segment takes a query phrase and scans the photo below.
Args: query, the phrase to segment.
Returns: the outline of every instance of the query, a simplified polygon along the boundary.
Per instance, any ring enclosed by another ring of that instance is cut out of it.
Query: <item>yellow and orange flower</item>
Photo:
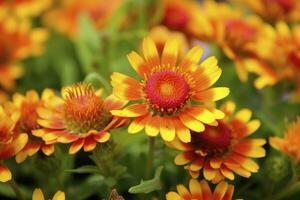
[[[203,123],[217,125],[216,119],[224,117],[223,113],[216,109],[209,109],[206,105],[201,103],[213,102],[223,98],[229,94],[229,89],[225,87],[210,88],[219,78],[222,72],[218,66],[216,57],[209,57],[201,63],[197,65],[202,55],[202,49],[198,46],[192,48],[182,60],[178,62],[178,44],[176,40],[172,39],[166,42],[161,58],[158,53],[154,41],[149,38],[145,38],[143,42],[143,51],[145,60],[135,52],[128,54],[128,61],[143,80],[139,81],[118,72],[113,73],[111,83],[113,87],[113,93],[118,97],[125,100],[136,101],[122,110],[113,110],[112,114],[116,116],[135,118],[128,128],[129,133],[136,133],[145,128],[146,134],[153,137],[160,133],[163,139],[167,141],[173,140],[176,134],[183,141],[188,143],[191,139],[190,129],[197,132],[203,132],[205,127]]]
[[[248,7],[249,8],[257,14],[259,15],[267,21],[270,22],[276,22],[280,20],[283,20],[289,22],[298,22],[300,19],[300,2],[297,0],[242,0],[244,1],[236,0],[232,0],[238,3],[237,4]]]
[[[0,18],[0,85],[5,89],[9,90],[13,88],[15,84],[15,79],[19,78],[22,74],[22,69],[19,65],[19,61],[33,55],[37,55],[41,53],[43,49],[43,44],[47,37],[47,32],[43,29],[31,29],[29,24],[26,22],[19,22],[15,20],[7,20],[4,18]]]
[[[36,91],[31,90],[27,92],[25,96],[18,94],[14,94],[12,102],[5,102],[5,108],[8,113],[13,114],[18,113],[20,116],[15,127],[14,131],[17,133],[27,133],[28,137],[28,141],[25,147],[21,151],[17,153],[16,158],[17,163],[23,162],[28,156],[32,156],[40,150],[47,155],[51,155],[54,151],[54,144],[45,144],[45,142],[38,137],[31,135],[33,131],[42,127],[37,123],[38,117],[38,108],[44,105],[46,101],[55,95],[53,91],[49,89],[45,89],[40,99]]]
[[[97,142],[102,143],[107,142],[110,138],[110,130],[121,126],[127,124],[127,119],[123,118],[115,117],[110,114],[110,111],[116,109],[121,109],[127,102],[118,99],[112,95],[107,97],[103,102],[101,95],[101,90],[95,91],[93,86],[82,83],[67,87],[62,90],[62,98],[55,96],[49,98],[44,107],[40,107],[38,110],[39,119],[38,120],[39,125],[43,127],[42,129],[34,130],[33,135],[40,137],[48,144],[59,143],[72,143],[68,153],[73,154],[77,153],[83,146],[84,152],[92,151],[96,146]]]
[[[44,194],[43,193],[41,189],[37,188],[38,189],[35,189],[32,196],[32,200],[45,200]],[[65,200],[65,193],[61,191],[57,191],[53,197],[52,200]]]
[[[234,178],[234,173],[244,177],[250,177],[251,173],[254,173],[258,171],[259,167],[251,158],[259,158],[265,156],[265,151],[262,146],[266,143],[265,139],[251,139],[247,137],[257,130],[261,123],[257,120],[250,120],[252,113],[249,109],[243,109],[234,114],[235,106],[234,102],[228,102],[223,105],[221,110],[227,115],[223,120],[218,120],[218,126],[214,126],[206,125],[204,133],[192,133],[191,142],[184,143],[176,139],[174,141],[167,143],[170,147],[183,151],[183,152],[176,156],[175,161],[176,165],[185,165],[185,169],[189,170],[191,176],[195,178],[199,176],[201,170],[203,169],[204,179],[211,180],[216,183],[226,178],[233,180]]]
[[[169,192],[166,196],[166,200],[231,200],[233,195],[234,190],[234,186],[225,182],[221,182],[215,187],[214,191],[211,191],[210,187],[207,181],[203,180],[199,182],[195,179],[191,179],[189,182],[189,190],[183,185],[177,185],[177,193],[175,192]]]
[[[39,15],[48,8],[51,4],[52,0],[17,0],[9,1],[4,0],[0,1],[0,15],[2,14],[9,15],[9,17],[16,17],[22,19],[30,17],[35,17]]]
[[[14,131],[19,116],[16,112],[15,114],[11,116],[7,115],[1,105],[0,107],[0,161],[4,160],[8,158],[12,157],[18,153],[26,144],[28,139],[27,134],[22,133],[17,135]],[[1,162],[0,165],[0,182],[6,182],[10,180],[11,180],[12,175],[10,171],[7,166],[6,166]]]
[[[78,0],[64,0],[56,7],[51,10],[45,15],[44,20],[47,25],[53,28],[57,31],[66,34],[72,38],[76,37],[78,33],[78,21],[80,14],[84,13],[88,15],[91,19],[95,26],[95,27],[99,29],[104,27],[109,21],[113,15],[116,10],[123,4],[123,0],[113,0],[109,1],[103,0],[84,0],[86,1]]]
[[[172,38],[178,41],[179,48],[178,57],[181,58],[185,55],[184,54],[188,48],[188,42],[185,36],[185,35],[180,32],[174,31],[170,31],[167,27],[163,26],[156,26],[151,29],[148,36],[154,41],[157,48],[158,53],[161,55],[163,52],[164,46],[167,40],[168,40],[171,38]]]
[[[297,117],[297,120],[289,125],[285,134],[284,133],[284,138],[274,137],[270,137],[269,142],[272,147],[279,150],[287,155],[297,164],[299,164],[300,162],[300,146],[299,142],[300,138],[300,117]]]
[[[270,25],[264,34],[262,34],[253,47],[256,51],[257,59],[249,59],[245,62],[247,70],[258,75],[258,79],[256,80],[255,85],[259,89],[269,85],[273,85],[283,80],[287,80],[294,84],[296,88],[300,88],[300,82],[299,78],[300,74],[300,56],[299,52],[300,48],[300,25],[295,25],[290,29],[286,23],[282,22],[278,22],[273,29]]]
[[[184,33],[188,36],[192,36],[197,35],[199,31],[196,29],[201,29],[201,35],[212,35],[212,28],[207,20],[203,14],[202,16],[202,11],[200,5],[197,1],[193,0],[162,0],[163,7],[163,11],[164,11],[162,20],[162,24],[172,30],[176,30]]]

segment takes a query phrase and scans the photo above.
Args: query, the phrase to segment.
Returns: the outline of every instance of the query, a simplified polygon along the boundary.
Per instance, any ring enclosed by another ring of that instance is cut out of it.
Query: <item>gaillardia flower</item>
[[[177,185],[177,193],[175,192],[169,192],[166,196],[166,200],[231,200],[233,195],[234,190],[234,186],[225,182],[224,181],[219,183],[216,187],[214,191],[211,191],[210,187],[207,181],[203,180],[199,182],[195,179],[191,179],[189,182],[189,190],[184,186],[180,184],[181,185]]]
[[[295,163],[299,164],[300,162],[300,146],[299,142],[300,138],[300,117],[297,117],[297,118],[296,122],[290,124],[287,129],[286,133],[284,134],[284,138],[274,137],[270,137],[269,142],[272,147],[281,151],[289,156]]]
[[[107,97],[104,101],[101,97],[101,90],[95,91],[91,85],[81,83],[68,87],[62,89],[62,98],[55,96],[51,97],[45,104],[45,106],[39,108],[38,111],[39,118],[37,123],[44,128],[33,131],[34,135],[42,138],[47,144],[60,143],[72,143],[68,153],[73,154],[77,152],[83,147],[85,152],[92,151],[96,146],[96,142],[104,143],[108,141],[110,137],[109,130],[123,125],[127,123],[127,119],[111,116],[110,110],[121,109],[127,102],[118,99],[112,95]]]
[[[229,94],[229,89],[224,87],[210,88],[219,78],[222,71],[217,65],[217,61],[215,57],[211,57],[204,60],[201,64],[197,64],[201,57],[202,53],[202,49],[198,46],[192,48],[180,62],[177,60],[178,54],[178,44],[176,40],[172,39],[167,41],[164,47],[161,59],[158,53],[154,41],[149,38],[145,38],[143,42],[143,51],[145,60],[135,52],[129,53],[128,58],[130,63],[142,80],[138,81],[126,75],[116,72],[112,74],[111,81],[113,88],[113,93],[120,98],[125,100],[138,101],[121,110],[115,110],[111,111],[113,115],[123,117],[130,117],[135,118],[128,128],[129,133],[136,133],[145,128],[147,136],[157,136],[159,132],[164,140],[171,141],[175,138],[175,133],[183,142],[189,142],[191,139],[190,130],[197,132],[205,131],[203,123],[217,125],[216,119],[221,119],[224,115],[219,110],[213,109],[209,110],[205,103],[215,101],[223,98]]]
[[[199,176],[200,171],[203,169],[204,179],[211,180],[216,183],[226,178],[233,180],[234,178],[234,173],[244,177],[250,177],[251,173],[258,172],[259,167],[251,158],[259,158],[265,156],[265,151],[262,146],[266,143],[265,139],[251,139],[245,138],[257,130],[260,125],[259,120],[250,120],[252,113],[249,109],[243,109],[234,114],[235,106],[234,102],[228,102],[222,106],[222,111],[227,115],[224,119],[218,121],[218,126],[214,126],[206,125],[204,133],[193,133],[189,143],[184,143],[176,139],[174,141],[167,143],[170,147],[183,151],[183,152],[176,156],[175,161],[176,165],[185,165],[185,169],[189,170],[191,176],[195,178]]]
[[[45,144],[45,142],[38,137],[32,135],[32,131],[38,129],[43,128],[37,123],[38,116],[38,112],[37,114],[38,107],[43,106],[45,101],[54,96],[54,92],[49,89],[45,89],[40,99],[39,96],[36,92],[32,90],[27,92],[25,96],[18,94],[14,94],[12,102],[5,102],[5,108],[7,112],[11,114],[18,113],[20,116],[18,120],[14,129],[15,133],[27,133],[28,137],[28,141],[26,145],[16,156],[16,161],[19,163],[25,160],[29,154],[30,157],[40,150],[45,154],[50,156],[54,151],[54,144]]]
[[[37,188],[38,189],[35,189],[33,193],[32,200],[45,200],[44,194],[43,193],[41,189]],[[57,191],[53,197],[52,200],[65,200],[65,193],[61,191]]]
[[[0,162],[0,182],[6,182],[10,180],[11,180],[12,175],[9,169],[2,162],[2,161],[15,155],[26,145],[28,139],[27,134],[22,133],[17,135],[14,131],[19,115],[15,114],[11,116],[7,115],[1,105],[0,107]]]

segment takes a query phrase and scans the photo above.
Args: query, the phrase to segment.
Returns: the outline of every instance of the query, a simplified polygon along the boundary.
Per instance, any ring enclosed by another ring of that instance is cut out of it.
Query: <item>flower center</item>
[[[295,68],[300,70],[300,44],[299,47],[289,53],[288,57],[290,61],[293,65]]]
[[[219,121],[218,120],[219,125],[215,127],[216,126],[212,126],[206,125],[205,130],[204,132],[200,133],[192,133],[192,142],[195,147],[198,148],[198,147],[203,148],[209,152],[222,151],[226,149],[227,149],[230,144],[231,138],[231,132],[230,128],[226,126],[223,122]]]
[[[252,41],[255,37],[256,32],[255,28],[251,26],[245,22],[241,20],[237,19],[231,19],[226,22],[226,35],[227,39],[234,47],[239,48],[243,46],[246,42]]]
[[[184,106],[189,98],[189,94],[190,90],[189,85],[184,76],[178,72],[171,70],[163,70],[161,71],[155,72],[149,76],[144,88],[145,95],[150,107],[156,114],[165,115],[170,115],[175,114],[178,110]]]
[[[41,105],[41,102],[34,102],[24,101],[21,106],[20,113],[21,111],[21,115],[16,127],[18,131],[30,134],[32,130],[38,129],[40,127],[38,123],[37,122],[38,116],[37,111],[37,107]]]
[[[289,12],[293,9],[294,5],[294,0],[263,0],[263,2],[264,2],[266,6],[268,6],[273,3],[277,4],[277,6],[278,6],[285,12],[283,13],[287,13]]]
[[[111,120],[111,116],[109,112],[105,109],[103,105],[103,101],[100,97],[95,94],[94,90],[91,86],[87,85],[76,85],[68,90],[64,105],[64,121],[67,128],[70,132],[76,134],[85,133],[91,130],[95,130],[99,131],[103,129]]]

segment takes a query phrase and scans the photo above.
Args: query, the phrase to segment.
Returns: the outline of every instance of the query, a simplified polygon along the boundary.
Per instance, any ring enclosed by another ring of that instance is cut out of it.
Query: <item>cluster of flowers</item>
[[[62,88],[60,96],[51,89],[45,89],[41,95],[32,90],[23,95],[18,93],[14,94],[11,100],[3,97],[0,111],[0,182],[11,181],[12,175],[8,167],[2,161],[14,156],[17,163],[21,163],[28,157],[40,151],[47,155],[54,153],[56,143],[70,144],[69,153],[75,154],[82,149],[86,152],[93,151],[98,143],[105,143],[110,141],[110,130],[128,125],[128,133],[133,134],[143,131],[150,137],[161,137],[167,146],[181,151],[174,159],[175,164],[183,166],[191,176],[188,189],[182,185],[177,185],[177,192],[169,192],[166,196],[167,200],[194,199],[232,199],[234,186],[227,183],[226,179],[233,180],[235,176],[250,177],[252,173],[258,172],[260,166],[251,158],[260,158],[265,156],[265,139],[249,137],[260,127],[260,121],[252,118],[252,112],[248,109],[236,110],[235,102],[229,101],[219,107],[215,105],[215,101],[225,98],[229,93],[229,89],[225,87],[212,87],[218,80],[222,73],[217,60],[213,55],[200,62],[203,52],[202,47],[196,46],[187,51],[191,43],[186,41],[195,39],[214,43],[220,46],[226,55],[235,62],[238,75],[242,81],[247,81],[248,71],[259,76],[254,85],[259,89],[269,85],[273,85],[282,80],[291,80],[294,90],[300,92],[300,83],[298,78],[300,73],[300,26],[293,23],[300,19],[300,1],[271,1],[263,0],[238,2],[239,6],[250,6],[261,18],[256,15],[245,16],[227,4],[205,1],[201,6],[193,1],[184,0],[180,1],[163,0],[164,13],[161,26],[154,27],[142,43],[142,56],[135,52],[128,53],[128,60],[138,76],[139,80],[117,72],[111,75],[112,94],[103,99],[101,89],[97,90],[91,84],[81,83]],[[31,27],[30,18],[48,8],[50,1],[31,0],[18,3],[0,3],[0,95],[13,88],[16,80],[23,72],[18,65],[22,59],[41,53],[43,43],[47,37],[45,30]],[[75,17],[83,10],[88,11],[97,26],[102,27],[107,19],[121,2],[116,0],[111,3],[109,8],[95,7],[95,1],[85,1],[81,7],[77,0],[69,0],[45,15],[45,22],[74,38],[77,30]],[[270,144],[286,153],[299,162],[298,140],[300,131],[300,119],[290,126],[285,139],[271,138]],[[33,199],[44,199],[41,190],[35,190]],[[64,199],[64,192],[58,192],[53,199]],[[211,191],[207,181],[218,185]],[[55,21],[58,16],[64,20]],[[16,15],[6,14],[13,11]],[[286,23],[292,24],[291,29]],[[96,9],[106,10],[100,12]],[[275,24],[275,28],[269,24]]]

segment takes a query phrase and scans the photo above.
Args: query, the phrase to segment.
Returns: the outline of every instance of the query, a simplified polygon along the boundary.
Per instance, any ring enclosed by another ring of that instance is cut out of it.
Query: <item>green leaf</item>
[[[161,166],[156,169],[156,170],[154,178],[150,180],[145,181],[141,180],[141,183],[138,185],[134,186],[129,189],[129,193],[134,193],[132,194],[140,193],[144,193],[146,194],[152,192],[156,190],[160,190],[162,186],[161,187],[160,179],[161,173],[163,169],[163,166]]]
[[[76,169],[72,169],[64,170],[67,172],[74,173],[83,174],[87,173],[92,174],[100,174],[100,172],[97,166],[91,165],[87,165],[80,167]]]

